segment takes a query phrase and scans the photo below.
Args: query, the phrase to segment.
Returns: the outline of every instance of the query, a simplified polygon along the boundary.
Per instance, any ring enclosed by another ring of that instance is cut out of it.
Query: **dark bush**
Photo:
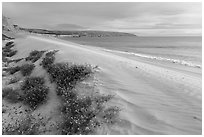
[[[16,63],[24,59],[25,58],[18,58],[20,59],[14,59],[6,61],[9,63],[15,62]]]
[[[96,124],[91,121],[96,115],[91,110],[92,101],[90,97],[87,97],[83,99],[69,98],[67,102],[63,104],[62,110],[61,110],[64,115],[63,121],[61,129],[61,134],[65,135],[82,134],[87,134],[93,131],[93,127],[91,127],[91,124]]]
[[[55,57],[53,56],[47,56],[44,58],[43,59],[40,65],[42,65],[43,68],[46,69],[51,65],[54,63]]]
[[[62,107],[61,111],[64,117],[63,116],[63,121],[61,125],[61,134],[66,134],[70,135],[77,134],[89,134],[93,133],[95,129],[103,124],[103,123],[112,124],[116,121],[116,118],[119,111],[119,108],[115,107],[110,107],[106,109],[104,105],[104,103],[110,100],[114,96],[108,95],[97,95],[97,97],[95,97],[89,96],[80,98],[75,95],[77,94],[72,91],[67,91],[65,95],[64,93],[63,100],[64,103]]]
[[[27,77],[21,87],[22,90],[29,90],[33,88],[34,88],[39,85],[44,85],[45,81],[43,77]]]
[[[45,102],[46,100],[49,89],[49,88],[44,85],[45,81],[44,78],[40,77],[28,77],[30,78],[26,78],[26,79],[21,87],[21,88],[23,91],[24,99],[24,103],[30,107],[30,108],[35,109],[41,104]]]
[[[50,51],[45,54],[46,56],[51,57],[49,56],[54,56],[56,53],[57,52],[60,50],[52,50],[54,51]]]
[[[14,56],[17,52],[17,50],[13,50],[11,49],[14,45],[13,46],[13,42],[10,42],[6,43],[5,47],[2,48],[2,57],[10,57]]]
[[[15,67],[11,67],[3,69],[5,71],[11,73],[9,74],[13,74],[19,71],[20,71],[21,67],[17,66]]]
[[[5,46],[6,47],[8,47],[14,44],[14,42],[12,41],[8,42],[7,42]]]
[[[88,66],[80,65],[70,65],[67,63],[59,63],[55,64],[52,64],[47,70],[48,74],[50,75],[51,79],[52,82],[56,82],[56,84],[62,88],[68,89],[72,89],[75,85],[77,81],[80,81],[84,79],[92,72],[90,68]]]
[[[2,97],[9,101],[11,103],[16,103],[20,101],[22,101],[22,96],[20,95],[18,91],[11,88],[4,88],[2,91]]]
[[[7,53],[12,51],[12,49],[8,48],[2,48],[2,52],[6,52]]]
[[[27,62],[28,61],[31,61],[33,63],[40,59],[45,51],[39,51],[35,50],[31,52],[30,52],[29,56],[25,58]]]
[[[25,64],[21,66],[20,69],[21,72],[23,76],[29,76],[32,72],[35,67],[35,64]]]
[[[25,90],[24,93],[24,103],[33,109],[35,109],[41,104],[45,101],[46,101],[47,96],[49,89],[49,88],[43,85],[37,85],[37,86],[28,90]]]
[[[49,52],[45,54],[45,59],[44,57],[40,65],[42,65],[43,68],[46,69],[51,65],[54,63],[55,57],[55,53],[59,51],[57,50],[53,50],[55,51],[49,51]]]
[[[12,50],[9,52],[2,52],[2,56],[6,57],[10,57],[14,56],[17,52],[17,50]]]

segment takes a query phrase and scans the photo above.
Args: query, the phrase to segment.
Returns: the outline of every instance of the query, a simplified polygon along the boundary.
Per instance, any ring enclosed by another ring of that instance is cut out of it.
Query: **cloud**
[[[114,3],[110,2],[106,3],[92,3],[88,2],[84,3],[80,2],[74,3],[66,2],[68,3],[57,3],[3,3],[3,14],[5,14],[14,20],[18,24],[22,26],[29,27],[42,27],[46,25],[49,26],[56,26],[59,24],[75,24],[80,26],[84,28],[104,30],[124,31],[129,32],[134,32],[138,31],[138,33],[146,35],[159,35],[163,32],[167,36],[169,30],[169,35],[175,35],[179,34],[188,35],[201,35],[202,21],[202,8],[201,3],[187,3],[189,2],[181,3],[175,3],[171,2],[169,3],[153,2],[155,3],[147,2],[143,3],[139,2],[129,3],[131,2]]]

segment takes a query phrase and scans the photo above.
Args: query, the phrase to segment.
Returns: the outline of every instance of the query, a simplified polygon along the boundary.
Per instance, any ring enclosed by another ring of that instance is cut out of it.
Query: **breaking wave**
[[[105,51],[118,53],[132,55],[144,58],[159,60],[164,61],[168,61],[174,63],[183,65],[197,68],[201,68],[201,65],[192,63],[193,62],[183,60],[175,59],[161,57],[155,56],[153,56],[142,54],[131,52],[118,51],[116,50],[102,49]]]

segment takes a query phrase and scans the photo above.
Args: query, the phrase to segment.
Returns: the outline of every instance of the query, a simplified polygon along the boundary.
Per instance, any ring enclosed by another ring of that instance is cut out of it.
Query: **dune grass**
[[[44,83],[45,83],[45,82],[44,78],[40,77],[27,77],[21,87],[21,90],[23,90],[24,99],[24,103],[30,107],[31,109],[35,110],[38,106],[42,104],[47,100],[47,96],[49,89]]]
[[[43,50],[42,51],[34,50],[35,51],[31,51],[28,57],[24,58],[27,60],[25,61],[31,61],[33,63],[40,59],[42,56],[44,52],[47,52]]]

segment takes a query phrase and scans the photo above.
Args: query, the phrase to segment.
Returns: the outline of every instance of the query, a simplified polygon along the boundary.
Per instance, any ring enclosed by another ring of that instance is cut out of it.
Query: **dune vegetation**
[[[47,97],[47,96],[49,89],[46,85],[45,87],[45,82],[44,78],[40,77],[29,77],[27,78],[26,78],[22,86],[21,87],[22,92],[23,90],[24,101],[23,99],[24,103],[24,104],[28,105],[30,108],[35,109],[40,105],[46,101]]]
[[[49,95],[52,88],[48,86],[52,84],[55,88],[56,95],[59,100],[60,104],[58,108],[58,112],[61,116],[61,120],[54,122],[57,128],[56,134],[68,135],[79,134],[97,134],[96,130],[105,124],[111,125],[115,123],[119,113],[120,109],[116,106],[112,106],[106,107],[106,102],[110,101],[114,96],[112,95],[104,95],[94,91],[86,91],[90,94],[82,94],[78,91],[76,89],[77,84],[93,76],[94,74],[94,69],[91,65],[85,64],[76,64],[68,62],[55,62],[55,56],[59,50],[44,50],[40,51],[36,50],[31,51],[28,56],[24,58],[10,59],[11,55],[14,55],[14,51],[17,53],[17,50],[11,49],[14,48],[14,42],[8,42],[3,49],[3,57],[8,57],[2,61],[6,64],[2,71],[6,72],[5,77],[12,76],[8,82],[8,86],[4,86],[2,94],[3,99],[9,103],[19,103],[26,107],[30,109],[29,113],[25,114],[27,118],[22,120],[17,119],[16,124],[11,126],[10,124],[6,125],[3,124],[3,134],[16,134],[20,135],[39,134],[43,134],[47,132],[47,128],[43,133],[40,129],[42,123],[35,121],[33,125],[33,120],[37,120],[35,118],[31,118],[33,113],[38,110],[41,106],[45,105],[49,105],[48,100],[50,99]],[[47,77],[40,76],[36,76],[32,75],[33,69],[40,68],[45,70]],[[18,75],[17,72],[20,72],[21,75]],[[13,88],[9,85],[15,85]],[[11,66],[10,63],[14,63]],[[22,65],[19,64],[20,61]]]
[[[20,68],[20,70],[23,76],[29,76],[32,72],[35,67],[35,64],[31,64],[27,63],[28,64],[23,64]]]
[[[41,51],[36,50],[32,51],[31,51],[28,57],[25,58],[26,61],[31,61],[33,63],[40,59],[45,51]]]

